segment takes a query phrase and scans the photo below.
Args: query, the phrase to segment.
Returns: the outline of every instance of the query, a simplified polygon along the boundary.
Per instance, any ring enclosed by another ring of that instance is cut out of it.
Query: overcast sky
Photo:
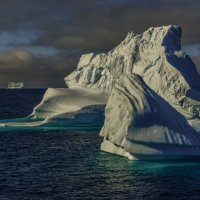
[[[89,52],[104,52],[108,51],[117,45],[126,35],[128,31],[132,31],[136,33],[141,33],[151,26],[157,26],[173,24],[181,26],[183,29],[182,43],[185,49],[192,55],[200,55],[200,0],[0,0],[0,87],[5,87],[9,81],[23,81],[26,87],[63,87],[64,83],[63,79],[68,74],[76,67],[80,55]]]

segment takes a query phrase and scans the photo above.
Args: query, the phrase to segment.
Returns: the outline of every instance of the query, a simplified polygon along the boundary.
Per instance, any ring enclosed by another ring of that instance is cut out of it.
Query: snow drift
[[[108,98],[105,94],[84,88],[78,87],[73,87],[65,89],[61,88],[59,89],[49,88],[46,92],[40,104],[35,107],[33,112],[31,116],[32,119],[45,119],[45,123],[53,123],[53,121],[57,125],[64,122],[66,126],[90,126],[94,125],[95,126],[99,125],[102,126],[104,119],[104,108]]]

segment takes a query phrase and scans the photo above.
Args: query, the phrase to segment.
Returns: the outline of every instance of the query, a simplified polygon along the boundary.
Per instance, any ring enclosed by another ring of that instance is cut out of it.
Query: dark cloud
[[[0,53],[0,72],[4,73],[2,78],[4,85],[9,74],[24,79],[30,74],[37,73],[37,77],[41,77],[39,82],[33,83],[33,78],[27,79],[27,85],[32,85],[51,86],[53,82],[55,86],[62,85],[60,78],[74,69],[78,61],[78,56],[83,53],[92,52],[102,52],[110,50],[114,47],[126,36],[127,32],[132,30],[136,33],[142,32],[151,26],[159,26],[173,24],[182,26],[183,30],[183,36],[182,40],[184,45],[189,45],[200,44],[200,27],[198,26],[200,19],[200,0],[131,0],[30,0],[0,0],[0,51],[6,50],[10,50],[10,53]],[[34,54],[29,52],[26,59],[22,62],[12,50],[21,48],[33,52],[34,49]],[[40,49],[40,50],[35,57],[35,50]],[[47,56],[50,52],[48,48],[51,50],[51,56]],[[48,77],[53,77],[51,81]]]
[[[142,32],[151,26],[159,26],[171,24],[181,25],[183,29],[183,43],[185,44],[200,43],[200,28],[193,25],[199,23],[200,17],[199,9],[200,5],[200,1],[195,1],[173,0],[175,1],[163,0],[157,1],[153,0],[133,1],[116,1],[119,3],[111,3],[112,1],[93,1],[88,5],[87,3],[83,4],[70,4],[74,11],[72,20],[62,24],[60,24],[58,28],[47,32],[44,36],[41,37],[35,42],[41,45],[52,45],[58,48],[78,48],[96,50],[100,49],[102,50],[106,50],[111,48],[124,38],[127,32],[131,30],[137,33]]]
[[[75,54],[68,56],[61,53],[53,56],[38,55],[34,55],[30,52],[19,50],[8,52],[0,52],[0,77],[1,83],[0,87],[5,87],[9,81],[23,81],[26,87],[64,87],[65,83],[64,82],[64,77],[73,70],[80,55],[79,54]]]
[[[196,66],[199,73],[200,73],[200,56],[197,56],[193,58],[193,60]]]
[[[183,27],[184,33],[183,37],[184,43],[200,43],[199,35],[200,33],[200,29],[198,25],[200,18],[200,14],[199,12],[200,4],[199,0],[144,0],[114,0],[75,0],[59,0],[59,2],[54,0],[45,0],[41,1],[37,0],[20,0],[16,1],[14,0],[4,1],[2,0],[0,10],[0,30],[15,31],[23,29],[29,29],[43,31],[47,33],[38,38],[41,44],[48,45],[56,45],[57,48],[71,48],[71,44],[68,39],[73,39],[75,42],[75,49],[80,40],[81,47],[88,48],[88,43],[89,37],[92,44],[97,44],[92,48],[102,48],[101,42],[105,40],[105,44],[107,44],[106,37],[113,40],[105,49],[109,48],[124,37],[128,31],[132,30],[137,33],[145,30],[151,26],[157,26],[171,24],[181,25]]]
[[[183,50],[187,53],[192,57],[195,57],[200,55],[200,44],[194,44],[192,45],[185,45],[183,48]]]

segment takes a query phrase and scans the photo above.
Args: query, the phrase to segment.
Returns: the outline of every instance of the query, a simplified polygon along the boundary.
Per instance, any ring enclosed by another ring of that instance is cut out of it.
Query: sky
[[[123,40],[129,31],[136,33],[140,33],[152,26],[159,26],[172,24],[181,26],[183,30],[182,41],[183,49],[192,56],[200,57],[200,28],[199,24],[200,20],[200,0],[0,0],[0,87],[6,87],[9,81],[23,81],[26,87],[64,87],[64,77],[75,69],[81,54],[92,52],[98,53],[102,52],[106,52],[110,50]]]

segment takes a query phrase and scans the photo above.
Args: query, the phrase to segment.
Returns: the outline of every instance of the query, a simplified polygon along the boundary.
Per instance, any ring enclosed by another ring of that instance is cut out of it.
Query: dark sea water
[[[38,200],[87,199],[112,199],[116,200],[131,199],[138,200],[186,199],[200,199],[200,160],[185,160],[141,161],[129,161],[125,158],[115,155],[109,154],[99,151],[101,139],[98,135],[98,131],[83,131],[61,130],[57,131],[53,130],[44,130],[4,131],[0,130],[0,200]],[[23,117],[30,114],[34,106],[39,102],[45,90],[0,90],[0,118]]]

